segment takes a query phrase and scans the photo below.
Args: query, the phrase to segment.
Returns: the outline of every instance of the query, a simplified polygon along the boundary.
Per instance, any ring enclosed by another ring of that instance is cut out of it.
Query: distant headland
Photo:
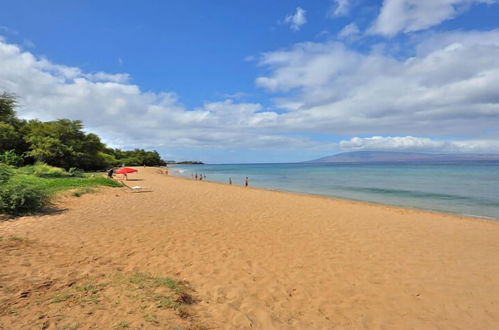
[[[427,153],[405,152],[373,151],[357,151],[353,152],[349,152],[336,154],[305,162],[306,163],[364,163],[387,162],[414,162],[418,163],[425,162],[438,162],[440,163],[466,161],[499,161],[499,154],[474,154],[470,153],[462,154],[455,153],[451,154],[433,154]]]
[[[167,163],[165,164],[170,165],[178,164],[183,165],[200,165],[205,164],[201,161],[191,161],[193,160],[185,161],[177,161],[169,160],[165,162]]]

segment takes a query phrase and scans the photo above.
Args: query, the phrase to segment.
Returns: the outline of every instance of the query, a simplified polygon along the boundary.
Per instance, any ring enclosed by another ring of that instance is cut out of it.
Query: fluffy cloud
[[[347,25],[338,33],[338,38],[343,39],[353,38],[354,37],[360,34],[360,30],[356,23],[351,23]]]
[[[435,34],[423,41],[403,45],[412,55],[406,59],[385,54],[380,47],[365,53],[354,50],[340,42],[300,43],[289,48],[263,54],[259,60],[260,67],[267,73],[257,78],[255,84],[276,95],[274,107],[266,108],[260,104],[237,102],[231,97],[190,109],[183,106],[174,92],[155,93],[142,91],[127,74],[113,74],[102,72],[84,72],[78,68],[56,64],[0,39],[0,89],[16,93],[21,97],[19,112],[22,117],[49,120],[60,118],[82,119],[89,130],[102,136],[107,143],[120,147],[182,148],[186,150],[285,150],[321,150],[358,145],[375,147],[380,138],[369,140],[353,140],[341,143],[314,141],[313,136],[317,134],[340,136],[395,136],[383,140],[386,146],[389,141],[397,149],[407,148],[407,135],[441,137],[416,148],[421,138],[412,138],[412,150],[485,151],[496,148],[491,141],[499,139],[499,97],[497,91],[499,84],[499,30],[484,32],[456,32]],[[459,136],[458,141],[444,143],[439,140],[452,140],[453,136]]]
[[[230,99],[205,104],[201,107],[194,109],[187,109],[179,103],[177,95],[171,92],[155,93],[141,91],[139,87],[129,82],[130,78],[127,74],[91,73],[82,72],[79,68],[55,64],[46,59],[40,58],[0,39],[0,90],[4,90],[17,94],[20,98],[19,115],[25,118],[39,118],[43,120],[51,120],[59,118],[82,119],[89,130],[97,133],[114,146],[181,148],[222,148],[226,146],[246,148],[266,148],[270,146],[307,143],[308,139],[282,136],[256,128],[260,122],[274,119],[275,113],[265,111],[260,104],[250,103],[236,103]]]
[[[374,50],[366,54],[355,51],[338,42],[314,43],[300,43],[289,49],[263,54],[259,64],[270,70],[270,74],[258,78],[255,83],[271,92],[278,92],[281,96],[275,100],[278,107],[289,111],[279,116],[279,124],[289,129],[306,130],[328,134],[356,135],[361,134],[380,135],[459,136],[480,137],[485,134],[493,138],[499,137],[499,98],[496,87],[499,83],[499,30],[484,32],[460,32],[439,34],[415,45],[405,45],[414,52],[411,57],[402,59]]]
[[[295,13],[291,15],[286,16],[285,21],[285,23],[289,24],[291,29],[295,31],[299,31],[303,25],[307,22],[306,16],[306,12],[303,8],[297,7]]]
[[[351,4],[351,0],[333,0],[334,4],[333,5],[330,9],[329,12],[329,16],[334,17],[341,16],[345,16],[349,14]]]
[[[409,136],[401,137],[390,137],[374,136],[365,138],[355,137],[349,140],[344,140],[339,143],[341,149],[349,151],[358,150],[409,151],[432,152],[467,152],[472,153],[495,152],[499,152],[499,140],[479,140],[457,141],[448,141],[436,140],[429,138],[425,138]]]
[[[437,25],[446,20],[452,19],[467,9],[471,5],[479,3],[491,4],[497,2],[497,0],[384,0],[380,13],[370,30],[370,33],[379,34],[387,36],[393,36],[401,32],[412,32],[426,29],[433,26]]]

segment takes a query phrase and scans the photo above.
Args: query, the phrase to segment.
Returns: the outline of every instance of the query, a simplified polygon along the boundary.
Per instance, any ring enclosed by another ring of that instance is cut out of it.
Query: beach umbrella
[[[131,173],[138,172],[138,171],[132,168],[129,168],[126,167],[118,169],[115,173],[118,174],[127,174]]]

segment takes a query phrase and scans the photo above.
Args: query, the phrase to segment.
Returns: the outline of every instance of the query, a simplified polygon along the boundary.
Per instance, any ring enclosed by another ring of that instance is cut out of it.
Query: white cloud
[[[332,6],[329,10],[329,16],[333,17],[344,16],[348,15],[350,10],[351,4],[351,0],[333,0],[334,4]]]
[[[285,23],[289,24],[291,29],[295,31],[299,31],[303,25],[307,22],[306,16],[306,12],[303,8],[297,7],[295,13],[291,15],[286,16],[285,21]]]
[[[360,31],[356,23],[351,23],[347,25],[338,33],[338,38],[343,39],[351,38],[356,36],[360,34]]]
[[[364,138],[356,137],[346,140],[340,141],[339,145],[342,149],[347,151],[368,150],[399,151],[432,152],[454,152],[476,153],[499,152],[499,140],[474,140],[452,141],[437,140],[424,137],[416,137],[412,136],[396,137],[373,136]]]
[[[485,4],[493,4],[498,0],[384,0],[380,13],[373,25],[369,31],[371,33],[389,36],[393,36],[401,32],[412,32],[426,29],[439,24],[446,20],[452,19],[464,11],[472,5],[480,3]]]
[[[186,109],[178,100],[176,94],[171,92],[155,93],[141,91],[137,85],[130,84],[128,74],[87,73],[78,68],[55,64],[44,58],[39,58],[15,45],[0,41],[0,89],[15,93],[20,97],[19,115],[25,118],[38,118],[42,120],[53,120],[59,118],[81,119],[89,130],[102,136],[106,142],[118,147],[191,148],[223,148],[229,146],[233,148],[268,148],[272,146],[303,145],[310,142],[309,139],[303,138],[281,136],[274,132],[258,129],[259,122],[274,120],[275,113],[265,111],[261,105],[256,103],[236,103],[231,100],[207,103],[196,109]]]
[[[183,106],[174,92],[153,93],[144,91],[131,82],[127,74],[114,74],[103,72],[88,73],[78,68],[56,64],[0,39],[0,88],[21,96],[19,114],[25,118],[39,118],[46,121],[61,118],[82,119],[89,130],[102,136],[106,142],[116,146],[194,150],[238,150],[264,149],[325,150],[330,147],[337,148],[342,144],[317,142],[307,136],[315,134],[326,134],[346,136],[393,136],[384,140],[385,147],[390,143],[401,150],[407,147],[410,138],[414,151],[419,143],[429,150],[484,151],[496,148],[492,142],[499,139],[499,97],[497,91],[499,84],[499,30],[484,32],[458,32],[434,34],[431,38],[411,44],[399,45],[412,53],[411,57],[402,59],[385,54],[378,50],[366,53],[357,52],[340,42],[299,43],[288,49],[265,53],[257,61],[268,74],[258,77],[256,84],[273,93],[278,93],[274,108],[265,108],[260,103],[236,102],[231,97],[190,109]],[[462,137],[457,141],[444,143],[433,137],[450,140],[453,135]],[[411,136],[433,136],[426,144]],[[371,140],[361,141],[360,145],[373,144]]]
[[[437,34],[433,37],[413,46],[404,45],[413,49],[414,55],[404,60],[375,51],[366,54],[355,51],[338,42],[296,44],[290,49],[264,53],[259,63],[271,73],[257,78],[256,83],[271,92],[277,92],[282,95],[276,99],[276,106],[289,111],[281,115],[273,124],[292,130],[309,130],[317,133],[343,135],[376,134],[439,136],[463,136],[478,137],[489,135],[493,138],[499,138],[499,95],[496,88],[499,84],[499,30],[484,32],[461,32]]]

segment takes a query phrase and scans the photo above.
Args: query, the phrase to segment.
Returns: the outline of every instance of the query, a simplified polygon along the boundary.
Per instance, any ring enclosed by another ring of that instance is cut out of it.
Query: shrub
[[[0,163],[0,184],[3,184],[7,182],[13,174],[13,169],[9,166]]]
[[[65,171],[64,169],[51,166],[41,162],[37,162],[36,164],[28,166],[23,167],[18,171],[23,174],[34,175],[38,177],[51,178],[71,177],[73,175]]]
[[[72,177],[82,177],[84,176],[84,172],[81,170],[74,167],[73,167],[68,170],[67,174]]]
[[[21,156],[17,154],[12,150],[8,151],[7,151],[2,154],[0,154],[0,163],[3,163],[7,165],[18,167],[22,166],[24,162],[24,160]]]
[[[0,212],[13,215],[20,215],[27,214],[39,211],[48,205],[49,201],[49,196],[42,188],[24,183],[7,183],[0,186]]]

